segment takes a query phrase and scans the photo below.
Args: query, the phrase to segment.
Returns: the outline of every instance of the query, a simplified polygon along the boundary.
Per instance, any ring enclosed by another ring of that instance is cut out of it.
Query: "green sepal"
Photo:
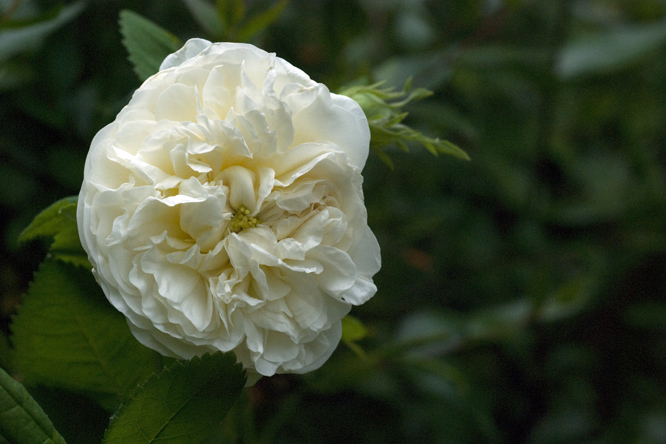
[[[53,239],[48,252],[54,257],[59,260],[88,268],[91,267],[88,261],[87,256],[81,245],[78,233],[76,216],[78,196],[70,196],[62,199],[52,204],[35,217],[29,226],[19,235],[18,242],[23,243],[40,238],[48,238]]]
[[[0,368],[0,442],[16,444],[65,444],[65,441],[57,431],[48,417],[23,386]]]
[[[153,376],[141,386],[130,400],[123,404],[112,420],[104,440],[104,444],[142,444],[159,442],[166,444],[189,443],[199,443],[215,431],[230,409],[239,397],[246,380],[244,371],[233,353],[216,352],[186,361],[177,361]]]
[[[402,123],[409,114],[402,109],[411,102],[431,96],[431,92],[422,88],[411,90],[411,78],[405,84],[402,90],[396,91],[392,88],[383,88],[381,83],[370,85],[362,85],[349,87],[339,93],[353,99],[361,106],[368,120],[371,136],[370,147],[389,167],[393,168],[393,163],[384,150],[387,146],[395,145],[407,152],[409,142],[423,145],[428,151],[435,155],[446,154],[469,161],[469,156],[459,147],[448,141],[430,137]]]
[[[134,391],[138,383],[148,378],[159,363],[159,355],[141,344],[133,337],[122,314],[109,304],[90,271],[48,257],[41,265],[11,325],[14,348],[13,363],[26,385],[38,385],[86,394],[99,402],[104,407],[112,411]]]
[[[121,10],[119,18],[120,31],[123,37],[122,42],[129,54],[129,60],[133,65],[134,71],[142,82],[152,75],[158,72],[161,64],[166,57],[181,48],[182,44],[178,38],[153,22],[130,10]]]

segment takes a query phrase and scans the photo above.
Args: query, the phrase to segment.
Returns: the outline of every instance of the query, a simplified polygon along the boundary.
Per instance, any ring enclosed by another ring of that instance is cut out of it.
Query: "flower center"
[[[256,217],[250,216],[250,211],[245,206],[241,205],[237,212],[233,217],[230,222],[229,227],[230,232],[237,233],[248,228],[254,228],[260,221]]]

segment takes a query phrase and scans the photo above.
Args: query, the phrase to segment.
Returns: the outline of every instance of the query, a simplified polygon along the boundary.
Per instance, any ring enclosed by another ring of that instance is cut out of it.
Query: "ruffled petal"
[[[367,301],[377,290],[371,278],[380,268],[379,245],[367,224],[360,172],[368,156],[369,128],[361,108],[349,98],[336,95],[284,60],[251,45],[192,39],[162,62],[161,71],[144,82],[115,120],[94,137],[86,162],[77,212],[79,235],[101,286],[110,303],[124,314],[137,340],[165,355],[187,359],[210,351],[233,351],[250,375],[311,371],[321,366],[336,348],[341,336],[341,320],[353,306]]]

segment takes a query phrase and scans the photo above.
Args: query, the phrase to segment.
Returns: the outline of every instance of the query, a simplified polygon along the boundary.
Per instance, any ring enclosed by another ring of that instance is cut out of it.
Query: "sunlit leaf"
[[[107,408],[114,408],[133,391],[137,383],[149,377],[158,361],[156,353],[140,344],[132,335],[122,314],[116,311],[107,301],[89,270],[47,258],[41,265],[11,326],[13,333],[12,340],[15,348],[14,363],[26,384],[60,388],[91,395]]]
[[[240,364],[236,364],[236,359],[233,353],[218,353],[194,358],[189,361],[177,361],[158,374],[152,376],[119,411],[112,421],[105,437],[105,444],[184,443],[199,443],[214,431],[239,396],[245,382],[245,374]]]
[[[120,29],[123,36],[123,43],[129,54],[129,59],[133,64],[135,72],[142,81],[146,79],[157,72],[163,60],[182,46],[178,38],[153,22],[129,10],[121,10],[119,19]]]
[[[65,441],[55,429],[52,423],[42,409],[21,384],[10,377],[4,370],[0,368],[0,442],[6,442],[16,444],[65,444]]]
[[[76,217],[77,197],[71,196],[60,200],[51,205],[37,215],[30,225],[19,235],[19,242],[26,242],[38,238],[53,238],[49,251],[54,257],[60,260],[89,268],[90,266],[86,254],[81,245],[78,233]]]
[[[35,217],[31,223],[19,236],[19,242],[26,242],[41,237],[47,237],[51,238],[65,230],[69,229],[73,223],[76,230],[76,214],[77,196],[71,196],[62,199],[52,204]]]

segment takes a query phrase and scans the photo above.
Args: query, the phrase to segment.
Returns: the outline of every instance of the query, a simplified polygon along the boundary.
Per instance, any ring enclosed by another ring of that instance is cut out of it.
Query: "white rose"
[[[380,269],[379,245],[367,224],[360,173],[368,156],[369,128],[363,112],[355,101],[332,93],[286,61],[248,44],[214,43],[195,38],[163,61],[160,71],[143,84],[113,122],[96,134],[87,157],[77,216],[80,236],[99,282],[110,302],[127,317],[129,326],[139,341],[163,354],[185,359],[211,351],[234,351],[247,370],[264,375],[287,372],[301,373],[318,368],[331,354],[341,338],[341,320],[353,306],[364,303],[377,292],[371,277]]]

